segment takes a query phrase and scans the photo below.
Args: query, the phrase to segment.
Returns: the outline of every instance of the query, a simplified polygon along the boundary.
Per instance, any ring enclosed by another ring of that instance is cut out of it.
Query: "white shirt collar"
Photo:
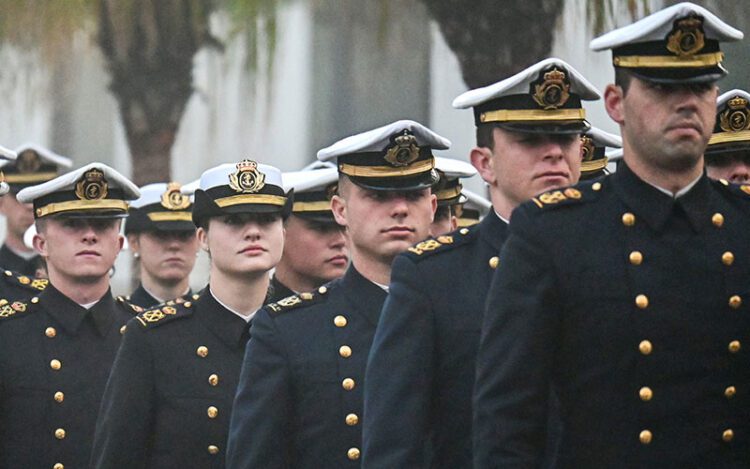
[[[500,215],[493,207],[493,211],[498,218],[502,221],[507,224],[509,224],[509,220],[508,220]]]
[[[248,315],[245,315],[231,308],[221,301],[211,290],[209,285],[209,290],[212,296],[216,301],[218,303],[226,309],[244,320],[249,323],[257,312],[257,310],[253,312]]]
[[[692,189],[698,182],[701,178],[702,174],[686,186],[681,189],[675,193],[656,185],[646,181],[647,183],[661,192],[665,194],[674,199],[680,198]]]

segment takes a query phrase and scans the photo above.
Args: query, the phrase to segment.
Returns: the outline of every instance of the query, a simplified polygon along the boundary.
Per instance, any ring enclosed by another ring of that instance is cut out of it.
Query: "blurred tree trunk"
[[[112,77],[110,88],[118,102],[132,158],[133,180],[138,185],[170,179],[170,153],[184,109],[192,93],[192,79],[193,57],[201,46],[211,41],[208,22],[213,2],[202,0],[99,0],[100,24],[98,42],[107,60]]]
[[[563,0],[423,0],[433,18],[437,22],[448,45],[457,56],[464,81],[470,89],[491,84],[511,75],[550,55],[555,24],[563,6]]]

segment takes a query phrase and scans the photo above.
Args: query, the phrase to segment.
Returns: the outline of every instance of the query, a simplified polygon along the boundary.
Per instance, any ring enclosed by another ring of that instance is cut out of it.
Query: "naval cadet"
[[[100,163],[93,163],[42,184],[24,189],[16,195],[20,204],[32,203],[37,230],[33,246],[47,261],[50,283],[44,291],[29,300],[0,300],[0,452],[0,468],[46,468],[85,467],[88,462],[94,434],[96,415],[109,372],[121,339],[121,329],[133,315],[131,310],[111,296],[109,272],[124,242],[120,232],[120,219],[127,215],[127,201],[139,197],[137,186],[109,167]]]
[[[609,174],[607,167],[609,159],[606,153],[607,149],[615,150],[622,148],[622,140],[619,136],[604,131],[595,127],[592,127],[581,136],[582,144],[581,181],[595,179]]]
[[[192,205],[189,195],[181,193],[181,185],[175,182],[150,184],[140,188],[141,197],[130,204],[129,215],[124,228],[130,250],[139,262],[140,282],[138,286],[126,299],[133,305],[144,308],[175,299],[188,301],[192,295],[189,284],[189,276],[193,269],[199,247],[196,235],[196,228],[192,221]]]
[[[229,422],[248,335],[248,324],[265,300],[269,282],[269,271],[279,262],[283,247],[283,219],[289,214],[292,200],[284,194],[279,169],[247,159],[235,164],[224,164],[204,172],[194,196],[193,217],[201,247],[210,254],[210,282],[199,297],[191,301],[155,306],[139,314],[129,322],[106,389],[99,416],[91,466],[98,468],[223,468]]]
[[[462,193],[463,187],[461,179],[473,177],[477,174],[477,170],[470,164],[456,159],[441,157],[435,157],[436,169],[440,178],[432,189],[437,198],[437,209],[430,230],[430,235],[436,237],[454,231],[457,227],[457,219],[455,207],[461,205],[467,201],[466,196]]]
[[[457,228],[463,228],[472,226],[478,224],[492,209],[492,203],[485,197],[468,189],[463,188],[461,193],[466,197],[466,201],[459,201],[452,209],[455,214]]]
[[[33,249],[29,249],[23,242],[23,235],[34,221],[31,205],[19,203],[15,195],[24,188],[43,183],[57,177],[60,171],[72,167],[72,161],[68,158],[57,154],[45,148],[34,144],[28,143],[20,146],[14,151],[17,155],[16,160],[0,162],[0,170],[4,175],[4,180],[10,187],[10,194],[0,199],[0,212],[6,219],[6,235],[5,240],[0,250],[0,267],[27,276],[33,276],[38,265],[38,255]]]
[[[391,263],[394,257],[414,243],[427,237],[437,202],[430,188],[437,180],[432,149],[446,149],[451,143],[415,121],[402,120],[374,130],[346,138],[318,152],[318,159],[337,162],[339,176],[338,194],[332,198],[332,209],[338,223],[346,227],[352,263],[344,276],[311,292],[304,292],[263,308],[254,321],[232,417],[227,461],[230,468],[339,468],[360,467],[363,394],[365,367],[369,350],[389,284]]]
[[[750,93],[739,89],[735,89],[722,94],[717,101],[717,108],[716,123],[705,153],[705,165],[708,176],[714,179],[724,179],[734,183],[741,184],[750,183]]]
[[[291,215],[285,222],[285,230],[286,234],[283,254],[271,280],[271,289],[267,303],[275,302],[297,293],[315,290],[322,285],[342,276],[346,271],[348,264],[348,255],[343,227],[335,221],[331,207],[331,197],[335,194],[338,176],[336,166],[327,165],[281,174],[286,191],[294,191],[294,202]]]
[[[469,91],[454,100],[454,108],[473,108],[477,130],[477,145],[470,152],[471,161],[489,187],[493,211],[478,225],[419,243],[397,258],[394,263],[389,296],[385,303],[369,359],[365,384],[364,467],[432,467],[459,468],[471,466],[471,404],[475,361],[486,294],[494,271],[503,262],[498,254],[507,234],[507,224],[513,209],[523,201],[543,191],[577,182],[580,174],[581,150],[580,134],[588,128],[581,101],[599,99],[598,91],[574,69],[562,60],[551,58],[542,61],[513,76],[489,86]]]
[[[609,116],[619,125],[623,143],[623,160],[613,175],[540,195],[516,209],[488,297],[478,356],[474,406],[474,455],[476,468],[537,467],[545,454],[550,392],[558,397],[562,427],[556,467],[569,468],[697,467],[746,468],[750,459],[750,289],[750,186],[737,186],[708,179],[703,170],[703,154],[714,127],[718,79],[725,74],[719,42],[741,40],[742,34],[699,5],[680,3],[591,41],[592,50],[612,49],[616,83],[607,86],[603,99]]]

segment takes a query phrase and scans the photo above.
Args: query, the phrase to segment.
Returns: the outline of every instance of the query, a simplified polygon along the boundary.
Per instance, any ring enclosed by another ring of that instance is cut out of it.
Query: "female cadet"
[[[283,220],[289,213],[292,201],[284,194],[279,169],[247,160],[235,164],[226,164],[208,170],[201,176],[199,188],[196,192],[192,216],[201,248],[207,251],[211,259],[209,284],[197,300],[151,308],[141,313],[130,321],[108,382],[99,416],[91,466],[99,468],[144,467],[172,468],[195,467],[224,467],[224,456],[231,409],[248,335],[248,323],[264,302],[269,283],[269,272],[281,258],[284,238]]]

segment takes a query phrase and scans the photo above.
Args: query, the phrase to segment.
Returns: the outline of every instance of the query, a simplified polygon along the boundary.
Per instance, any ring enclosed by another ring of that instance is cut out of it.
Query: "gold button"
[[[59,403],[62,403],[64,400],[64,393],[60,391],[54,393],[54,400]]]
[[[732,429],[727,429],[723,431],[722,436],[722,440],[725,442],[730,442],[734,439],[734,434]]]
[[[600,182],[597,182],[592,185],[592,189],[595,191],[600,191],[602,186]]]
[[[736,393],[736,387],[734,386],[729,386],[725,389],[724,393],[725,397],[726,397],[730,399],[734,397]]]
[[[60,370],[61,368],[61,363],[59,360],[55,359],[54,359],[50,361],[50,368],[54,370]]]
[[[642,387],[639,391],[639,396],[642,401],[647,402],[651,400],[653,396],[653,391],[648,387]]]
[[[346,345],[344,345],[339,348],[339,353],[341,357],[346,358],[350,357],[352,353],[352,351],[350,347]]]
[[[648,430],[644,430],[640,432],[639,437],[639,441],[643,444],[650,444],[652,440],[653,436],[652,432]]]
[[[641,252],[637,251],[632,251],[629,256],[629,260],[632,265],[641,265],[641,264],[643,260],[643,256]]]
[[[213,419],[217,417],[218,415],[218,409],[214,406],[209,406],[207,410],[207,414],[210,419]]]
[[[728,266],[732,265],[734,261],[734,256],[732,252],[726,251],[728,252],[723,253],[722,256],[722,263]]]
[[[217,374],[211,374],[208,379],[209,384],[214,387],[218,385],[219,381],[219,378]]]
[[[31,303],[35,304],[39,302],[39,298],[37,297],[32,297],[30,301]]]
[[[325,286],[321,286],[320,288],[319,286],[318,292],[321,294],[325,294],[327,291],[327,287]]]
[[[199,346],[196,350],[196,354],[200,357],[205,358],[208,354],[208,348],[205,346]]]
[[[649,301],[647,296],[643,294],[638,294],[635,299],[635,303],[638,308],[643,309],[647,308],[649,304]]]
[[[460,234],[465,235],[470,231],[466,228],[463,228],[459,230]]]
[[[499,257],[495,256],[494,256],[489,259],[489,265],[492,269],[496,269],[498,267],[499,263]]]
[[[347,324],[347,318],[341,315],[337,315],[334,319],[334,324],[338,327],[345,327]]]
[[[119,331],[122,336],[126,331],[127,327],[126,325],[123,325],[120,329]]]
[[[355,382],[353,379],[349,378],[345,378],[342,382],[342,388],[348,391],[352,390],[355,386]]]
[[[53,327],[49,327],[45,329],[45,335],[49,338],[54,338],[56,335],[56,329]]]
[[[347,451],[347,457],[351,460],[358,460],[360,456],[360,451],[358,448],[355,447],[351,448]]]
[[[11,276],[13,275],[11,271],[7,270],[5,270],[4,273],[6,276]]]
[[[635,215],[629,212],[626,212],[626,213],[622,215],[622,223],[626,226],[633,226],[635,223]]]
[[[56,463],[55,465],[54,463],[53,469],[64,469],[64,465],[61,463]]]
[[[639,350],[641,354],[645,355],[649,355],[652,353],[653,347],[651,342],[647,340],[644,340],[639,343]]]
[[[219,450],[219,448],[215,445],[209,445],[208,448],[208,453],[212,455],[214,455],[218,454]]]
[[[740,307],[742,303],[742,301],[741,297],[737,295],[734,295],[729,298],[729,302],[728,303],[731,308],[736,309]]]
[[[65,438],[66,436],[66,432],[64,429],[60,428],[56,429],[54,434],[56,439],[61,440]]]
[[[192,305],[193,304],[189,301],[188,301],[184,303],[184,306],[188,308],[190,308]]]
[[[715,213],[712,217],[712,222],[714,226],[719,227],[723,226],[724,220],[724,216],[720,213]]]
[[[359,417],[355,413],[351,413],[346,416],[346,417],[345,421],[348,426],[352,426],[357,425],[359,421]]]
[[[302,292],[304,293],[300,293],[299,295],[302,300],[311,300],[313,297],[312,293],[306,292]]]
[[[729,343],[728,348],[729,352],[733,353],[737,353],[741,348],[741,345],[739,341],[735,340]]]

